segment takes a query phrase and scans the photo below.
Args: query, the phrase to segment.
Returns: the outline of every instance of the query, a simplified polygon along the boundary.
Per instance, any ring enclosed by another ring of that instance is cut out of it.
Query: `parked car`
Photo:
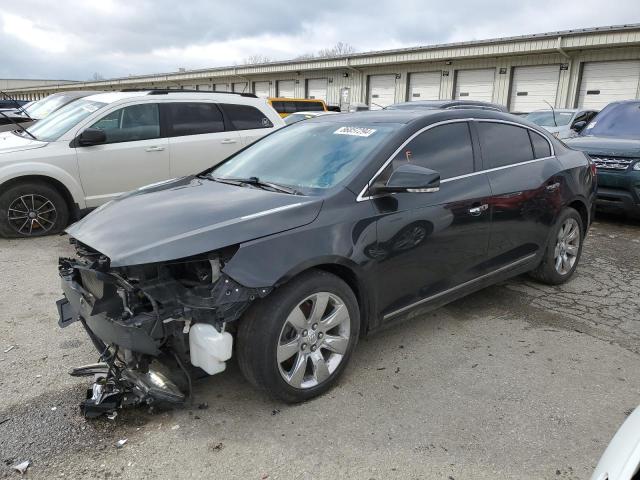
[[[566,144],[572,148],[586,152],[593,159],[598,171],[598,193],[596,203],[600,209],[626,214],[631,217],[640,218],[640,148],[640,101],[633,100],[610,103],[582,130],[580,135],[566,140]]]
[[[52,94],[40,100],[33,102],[25,108],[17,109],[7,112],[3,112],[4,116],[0,115],[0,132],[11,131],[17,128],[16,123],[25,128],[31,125],[36,121],[46,118],[47,116],[73,101],[91,95],[96,94],[96,92],[86,91],[71,91]]]
[[[278,113],[283,118],[284,118],[293,113],[311,111],[328,111],[326,104],[322,99],[307,99],[285,98],[268,98],[268,102]]]
[[[386,109],[396,110],[399,109],[407,109],[411,110],[416,109],[467,109],[469,108],[490,110],[503,112],[507,112],[507,109],[501,105],[487,102],[472,100],[420,100],[418,101],[411,101],[398,103],[387,106]]]
[[[590,480],[637,480],[640,473],[640,407],[637,407],[629,416],[617,432],[606,449],[599,462]]]
[[[79,320],[108,364],[81,368],[75,374],[102,372],[97,394],[84,403],[85,413],[98,414],[113,407],[101,401],[120,391],[131,405],[159,399],[183,402],[188,392],[165,376],[160,383],[152,362],[178,358],[177,364],[197,366],[210,375],[222,371],[234,350],[247,381],[286,402],[298,402],[320,395],[333,385],[345,368],[361,334],[372,332],[399,318],[432,309],[494,283],[528,271],[545,283],[560,284],[571,278],[579,262],[596,188],[594,170],[585,154],[569,149],[544,130],[500,112],[479,109],[363,112],[320,116],[277,131],[202,173],[143,188],[120,197],[66,229],[77,249],[77,257],[61,259],[59,270],[65,297],[58,302],[61,327]]]
[[[544,128],[558,138],[563,139],[570,138],[577,135],[591,120],[598,112],[597,110],[581,109],[547,109],[543,110],[538,110],[530,113],[525,116],[526,119]]]
[[[307,112],[299,112],[293,113],[289,115],[285,118],[285,124],[289,125],[297,122],[314,118],[318,116],[339,113],[332,111],[311,111]]]
[[[262,100],[251,94],[218,93],[155,90],[149,91],[100,93],[77,100],[22,131],[0,133],[0,235],[7,237],[33,236],[60,232],[67,224],[69,219],[78,219],[83,209],[96,207],[126,192],[147,184],[194,173],[216,164],[258,138],[284,125],[283,120]]]
[[[12,110],[21,107],[25,106],[28,102],[27,100],[22,100],[6,98],[2,98],[0,101],[0,110]]]

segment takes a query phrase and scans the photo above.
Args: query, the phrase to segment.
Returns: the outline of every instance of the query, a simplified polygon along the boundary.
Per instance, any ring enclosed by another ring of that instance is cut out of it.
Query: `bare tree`
[[[355,48],[351,45],[347,43],[342,42],[338,42],[332,47],[327,49],[323,49],[318,52],[318,57],[332,57],[343,56],[355,53]]]
[[[243,59],[242,63],[245,65],[255,64],[266,63],[270,62],[272,60],[268,57],[260,54],[255,54]]]
[[[98,72],[94,72],[90,78],[89,79],[89,80],[94,81],[99,81],[104,80],[104,76],[103,76]]]

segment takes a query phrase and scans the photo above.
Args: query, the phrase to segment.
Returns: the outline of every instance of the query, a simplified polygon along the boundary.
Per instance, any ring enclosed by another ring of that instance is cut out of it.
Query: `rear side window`
[[[506,124],[490,122],[478,122],[477,124],[483,160],[483,165],[485,169],[496,168],[534,159],[532,145],[528,134],[528,130],[524,128]]]
[[[159,138],[160,132],[159,112],[157,104],[146,103],[142,104],[129,106],[116,110],[108,114],[93,124],[90,128],[104,130],[106,137],[106,143],[117,143]]]
[[[473,150],[468,122],[458,122],[435,127],[420,134],[405,146],[394,159],[393,164],[394,168],[403,163],[412,163],[439,172],[442,179],[454,177],[474,172]]]
[[[224,132],[224,124],[222,114],[217,105],[212,103],[192,103],[172,103],[166,104],[168,129],[168,135],[172,137]]]
[[[534,152],[535,158],[543,158],[551,156],[551,151],[549,143],[543,136],[533,131],[529,130],[529,133]]]
[[[234,130],[244,130],[265,128],[269,128],[273,127],[272,122],[258,109],[254,107],[246,105],[241,105],[226,104],[221,105]]]
[[[324,111],[323,104],[319,102],[296,102],[297,104],[297,111]]]

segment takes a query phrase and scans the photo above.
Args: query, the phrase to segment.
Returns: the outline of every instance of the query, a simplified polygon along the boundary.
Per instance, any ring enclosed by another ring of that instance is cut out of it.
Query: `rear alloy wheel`
[[[245,377],[255,386],[266,391],[272,396],[291,403],[307,400],[323,393],[333,385],[344,369],[357,342],[360,322],[358,305],[354,293],[346,283],[335,275],[322,271],[313,270],[296,277],[250,308],[241,320],[237,336],[237,352],[239,365]]]
[[[542,260],[539,266],[530,273],[532,277],[546,284],[555,285],[563,283],[569,280],[575,271],[581,255],[584,231],[582,219],[578,212],[572,208],[566,208],[560,215],[549,240]]]
[[[7,237],[30,237],[46,235],[60,232],[67,224],[69,216],[67,204],[55,188],[43,183],[25,183],[12,186],[0,195],[0,235]]]

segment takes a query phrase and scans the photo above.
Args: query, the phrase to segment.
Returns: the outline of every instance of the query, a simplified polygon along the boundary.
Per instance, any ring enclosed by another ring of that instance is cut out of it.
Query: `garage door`
[[[254,94],[259,97],[264,98],[266,98],[270,96],[270,92],[269,83],[268,81],[263,81],[259,82],[254,82]]]
[[[307,82],[307,98],[312,99],[320,99],[326,101],[327,95],[327,79],[308,79]]]
[[[408,101],[425,100],[436,100],[440,98],[440,94],[441,72],[422,72],[420,73],[410,73],[409,81]]]
[[[277,96],[283,98],[295,98],[295,82],[292,80],[283,80],[277,82]]]
[[[224,92],[229,91],[228,84],[224,83],[214,84],[214,89],[215,91]]]
[[[530,112],[534,110],[550,108],[548,104],[555,105],[560,73],[560,69],[559,65],[546,65],[540,66],[515,67],[513,72],[510,102],[510,110],[516,112]]]
[[[374,75],[369,77],[369,88],[368,103],[371,110],[377,110],[392,104],[395,103],[395,90],[396,80],[395,75]]]
[[[457,71],[456,78],[455,99],[472,100],[491,102],[493,96],[495,73],[495,69],[479,69],[475,70],[461,70]]]
[[[593,62],[585,63],[583,67],[582,76],[578,97],[578,107],[601,109],[610,102],[614,101],[637,98],[640,78],[640,61],[614,61],[610,62]]]
[[[247,93],[249,91],[247,87],[247,83],[245,82],[237,82],[239,83],[234,83],[232,84],[233,88],[233,92]]]
[[[202,91],[211,91],[212,89],[212,85],[210,84],[199,84],[196,88],[197,90]]]

